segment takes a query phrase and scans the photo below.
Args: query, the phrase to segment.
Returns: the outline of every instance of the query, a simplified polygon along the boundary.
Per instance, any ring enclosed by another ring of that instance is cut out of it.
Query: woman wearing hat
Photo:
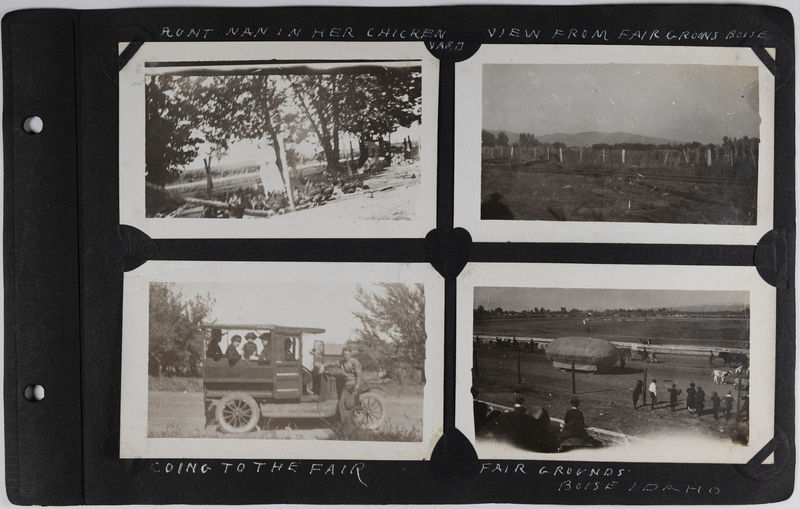
[[[246,343],[242,346],[243,359],[250,359],[256,357],[257,347],[254,341],[257,337],[255,333],[249,332],[245,335]]]

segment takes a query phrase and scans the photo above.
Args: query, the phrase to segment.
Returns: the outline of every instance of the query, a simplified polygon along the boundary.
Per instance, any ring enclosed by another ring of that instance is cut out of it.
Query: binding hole
[[[43,122],[41,118],[37,116],[31,116],[26,119],[23,124],[23,128],[27,133],[37,134],[41,132],[43,128]]]
[[[45,393],[44,389],[41,385],[35,384],[37,385],[28,385],[24,390],[24,395],[25,399],[31,402],[36,402],[40,401],[44,399]]]

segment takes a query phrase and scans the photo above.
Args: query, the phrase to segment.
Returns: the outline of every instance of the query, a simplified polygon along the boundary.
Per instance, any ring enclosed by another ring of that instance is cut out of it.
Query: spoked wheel
[[[371,392],[360,394],[359,403],[353,408],[353,419],[356,424],[362,427],[373,430],[378,428],[386,421],[386,404],[384,399],[378,394]]]
[[[231,433],[244,433],[252,430],[257,424],[260,417],[260,409],[258,404],[250,395],[239,393],[225,395],[217,406],[216,415],[219,425],[224,431]]]

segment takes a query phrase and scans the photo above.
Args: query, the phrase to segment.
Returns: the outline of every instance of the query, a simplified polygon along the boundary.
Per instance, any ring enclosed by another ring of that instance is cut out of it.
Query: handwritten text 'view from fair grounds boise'
[[[163,27],[160,35],[162,39],[200,39],[217,38],[222,34],[225,38],[281,40],[295,39],[300,40],[342,40],[368,38],[404,41],[413,40],[442,40],[448,38],[447,30],[432,28],[384,28],[374,27],[364,30],[355,29],[351,27],[302,28],[280,27],[231,27],[223,29],[207,28],[185,28]],[[489,40],[509,40],[532,41],[542,40],[569,41],[591,40],[598,41],[713,41],[718,40],[735,41],[755,38],[760,39],[769,39],[767,31],[742,30],[716,31],[698,31],[651,29],[646,30],[632,29],[624,29],[614,32],[608,30],[568,28],[550,30],[510,27],[486,29]],[[457,35],[451,38],[459,39]]]

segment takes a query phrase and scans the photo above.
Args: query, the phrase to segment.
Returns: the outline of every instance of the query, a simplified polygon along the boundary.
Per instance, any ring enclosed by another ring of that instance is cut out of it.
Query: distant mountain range
[[[623,132],[608,133],[604,132],[591,131],[572,134],[564,133],[558,133],[542,135],[535,135],[536,139],[543,143],[553,143],[560,142],[569,146],[580,147],[584,146],[589,148],[593,145],[602,143],[606,144],[631,143],[652,144],[656,145],[676,143],[677,144],[684,143],[679,141],[645,136]],[[509,145],[517,142],[519,138],[519,133],[508,131],[504,131],[509,139]],[[495,135],[501,131],[498,130],[487,130]]]

